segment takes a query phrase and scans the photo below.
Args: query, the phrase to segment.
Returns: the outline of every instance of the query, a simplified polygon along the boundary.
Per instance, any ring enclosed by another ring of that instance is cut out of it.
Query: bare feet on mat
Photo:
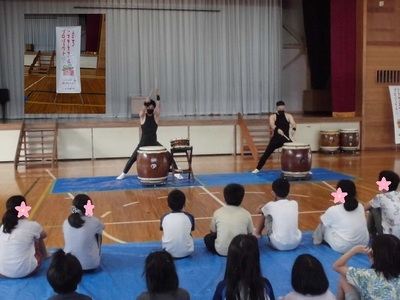
[[[252,235],[256,237],[258,239],[259,239],[263,236],[258,232],[256,230],[256,229],[254,229]]]

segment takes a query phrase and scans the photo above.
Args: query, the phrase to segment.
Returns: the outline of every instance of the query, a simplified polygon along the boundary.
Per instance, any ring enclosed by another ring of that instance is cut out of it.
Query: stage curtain
[[[99,14],[87,14],[86,17],[86,51],[91,52],[98,52],[100,32],[101,18],[103,17]]]
[[[334,113],[355,112],[355,95],[356,45],[356,0],[331,0],[331,59],[332,69],[331,73],[332,93],[332,109]]]
[[[24,36],[25,14],[72,14],[76,15],[91,14],[106,14],[106,114],[97,117],[130,117],[130,99],[134,96],[148,95],[153,88],[159,86],[163,103],[162,116],[168,116],[251,113],[271,112],[275,110],[275,102],[281,98],[282,5],[280,0],[196,0],[180,1],[140,0],[134,1],[112,0],[82,1],[51,1],[5,0],[0,2],[0,87],[9,88],[11,99],[9,113],[9,118],[24,118],[24,88],[23,59],[25,42],[20,38]],[[86,117],[82,115],[42,114],[29,116],[33,118]],[[79,6],[84,6],[89,8],[75,8]]]

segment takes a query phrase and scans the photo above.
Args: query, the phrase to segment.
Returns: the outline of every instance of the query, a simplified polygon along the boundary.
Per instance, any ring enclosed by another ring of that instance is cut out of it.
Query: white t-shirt
[[[217,237],[215,241],[215,248],[219,255],[227,256],[228,248],[230,243],[234,237],[240,234],[247,234],[252,233],[253,229],[253,225],[251,215],[247,210],[239,206],[227,205],[216,210],[213,215],[210,227],[210,230],[217,233]]]
[[[190,232],[194,230],[195,224],[194,218],[191,214],[182,211],[176,212],[171,211],[162,217],[160,224],[160,228],[163,232],[162,241],[162,247],[174,257],[179,258],[185,257],[191,254],[194,250],[194,243]]]
[[[332,292],[328,290],[324,293],[325,294],[312,296],[310,295],[305,295],[298,293],[294,291],[290,292],[290,293],[283,297],[280,297],[277,299],[282,300],[336,300],[336,298]]]
[[[0,274],[12,278],[19,278],[27,276],[34,271],[38,264],[38,263],[35,257],[35,244],[34,246],[35,239],[39,239],[40,235],[43,230],[39,223],[25,219],[19,219],[16,228],[9,234],[3,232],[3,224],[0,228]]]
[[[298,203],[293,200],[282,199],[277,201],[272,201],[263,206],[262,211],[263,214],[266,218],[269,214],[272,218],[272,233],[268,235],[271,243],[273,247],[279,250],[291,250],[295,248],[300,244],[302,236],[301,232],[298,228]]]
[[[363,206],[360,203],[354,211],[346,211],[344,208],[344,204],[340,204],[328,208],[325,213],[321,216],[321,220],[326,228],[324,239],[331,247],[335,251],[342,253],[346,252],[356,245],[367,245],[369,241],[369,235]]]
[[[396,191],[393,191],[385,193],[376,195],[371,201],[370,203],[373,208],[381,208],[382,220],[383,233],[395,235],[398,238],[400,238],[400,220],[399,216],[400,208],[400,192]]]
[[[96,217],[92,217],[82,216],[81,218],[86,221],[81,228],[73,228],[66,219],[63,224],[63,229],[65,244],[64,250],[66,253],[70,253],[77,257],[82,266],[83,270],[88,270],[97,268],[100,264],[100,246],[96,237],[96,234],[101,235],[105,225]]]

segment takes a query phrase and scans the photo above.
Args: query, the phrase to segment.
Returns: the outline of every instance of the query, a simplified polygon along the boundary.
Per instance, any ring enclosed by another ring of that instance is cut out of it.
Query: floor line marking
[[[32,84],[26,88],[25,87],[24,92],[28,90],[30,88],[38,83],[42,80],[48,76],[43,76],[45,77],[41,77],[40,79],[36,81]]]
[[[217,202],[220,204],[222,205],[220,206],[226,206],[226,203],[223,202],[215,196],[203,186],[200,186],[201,188],[202,189],[209,195]]]
[[[107,215],[111,214],[111,211],[109,211],[100,216],[102,218],[106,217]]]
[[[126,206],[134,205],[140,203],[138,201],[129,203],[123,205],[123,207],[128,207]]]
[[[122,244],[126,244],[127,242],[116,238],[107,233],[105,230],[103,230],[102,235],[114,241]]]
[[[30,218],[33,218],[38,209],[41,205],[51,188],[53,184],[53,182],[51,182],[43,192],[40,197],[38,201],[32,210],[32,211],[29,215]]]

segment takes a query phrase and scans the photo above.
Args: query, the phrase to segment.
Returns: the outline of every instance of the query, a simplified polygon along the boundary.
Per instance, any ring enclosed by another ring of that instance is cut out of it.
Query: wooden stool
[[[192,168],[192,157],[193,147],[191,146],[177,146],[171,148],[171,152],[172,156],[177,164],[178,166],[178,162],[184,162],[188,164],[186,169],[176,169],[172,168],[172,173],[174,181],[175,181],[175,173],[186,174],[188,174],[188,179],[190,179],[194,182],[194,176]],[[177,160],[176,158],[183,158],[181,157],[186,157],[186,162],[182,160],[178,161]]]

